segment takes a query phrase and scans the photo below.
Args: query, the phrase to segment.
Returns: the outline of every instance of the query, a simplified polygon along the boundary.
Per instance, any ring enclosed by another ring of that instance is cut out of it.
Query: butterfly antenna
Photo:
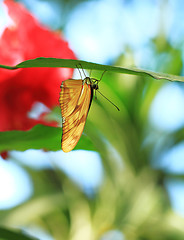
[[[92,70],[92,68],[89,73],[89,77],[91,78]]]
[[[117,107],[115,108],[119,111],[121,110],[112,102],[106,97],[98,90],[99,93],[107,100],[115,107]]]

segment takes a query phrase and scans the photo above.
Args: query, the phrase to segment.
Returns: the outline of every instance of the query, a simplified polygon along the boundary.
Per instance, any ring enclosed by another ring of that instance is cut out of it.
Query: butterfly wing
[[[62,81],[60,96],[59,101],[60,103],[62,116],[63,120],[63,124],[62,129],[63,129],[61,146],[62,144],[62,149],[65,153],[70,151],[75,147],[81,136],[83,131],[87,116],[91,102],[92,96],[92,91],[91,86],[85,83],[83,84],[83,80],[76,80],[70,79],[63,82]]]

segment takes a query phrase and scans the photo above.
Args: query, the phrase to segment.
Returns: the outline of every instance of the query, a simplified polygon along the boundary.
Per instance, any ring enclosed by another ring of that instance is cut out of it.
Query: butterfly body
[[[85,125],[86,120],[91,104],[93,96],[93,90],[98,90],[98,80],[88,77],[84,78],[86,79],[80,80],[69,79],[62,82],[60,96],[59,100],[61,108],[62,120],[62,130],[63,128],[61,145],[64,152],[69,152],[75,147],[81,136]]]

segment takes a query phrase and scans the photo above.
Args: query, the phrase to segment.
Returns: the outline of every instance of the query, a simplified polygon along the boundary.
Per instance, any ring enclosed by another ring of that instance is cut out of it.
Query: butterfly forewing
[[[71,114],[75,108],[79,97],[81,92],[82,84],[82,80],[77,80],[69,79],[63,82],[62,81],[61,88],[60,96],[59,100],[61,108],[62,117],[65,116],[65,117]]]
[[[85,83],[83,85],[83,80],[76,80],[70,79],[65,81],[64,81],[61,86],[60,98],[59,99],[61,108],[61,112],[63,120],[62,146],[62,150],[65,152],[68,152],[72,150],[76,145],[80,138],[83,131],[87,116],[91,100],[91,86]]]

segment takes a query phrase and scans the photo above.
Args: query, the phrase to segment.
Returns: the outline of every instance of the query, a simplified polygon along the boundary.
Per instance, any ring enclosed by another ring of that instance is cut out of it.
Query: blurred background
[[[90,137],[95,147],[96,151],[75,150],[65,155],[62,151],[52,152],[45,152],[41,150],[28,150],[24,152],[11,151],[8,161],[0,160],[0,224],[5,226],[18,228],[42,240],[65,239],[80,240],[84,239],[113,240],[143,240],[184,239],[184,106],[184,84],[177,82],[158,81],[147,77],[140,77],[106,72],[99,86],[102,93],[121,108],[119,112],[97,93],[97,100],[94,100],[85,126],[84,134]],[[125,67],[132,66],[158,72],[163,72],[178,75],[183,75],[184,39],[184,23],[183,18],[184,0],[144,0],[140,1],[130,0],[99,0],[93,1],[87,0],[21,0],[20,2],[44,25],[56,31],[60,31],[69,44],[71,48],[79,59],[99,63]],[[1,0],[0,11],[0,34],[8,21],[8,19]],[[93,71],[92,76],[100,79],[101,72]]]

